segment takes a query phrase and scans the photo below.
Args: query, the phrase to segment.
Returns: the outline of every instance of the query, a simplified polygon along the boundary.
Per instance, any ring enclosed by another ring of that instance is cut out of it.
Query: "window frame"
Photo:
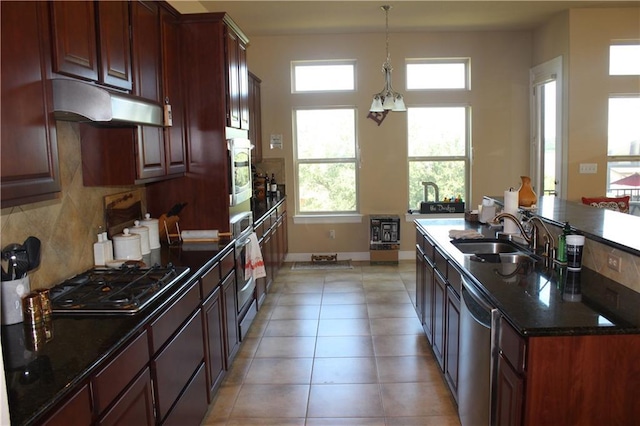
[[[291,88],[291,94],[307,94],[330,93],[351,93],[357,91],[356,66],[356,59],[336,59],[334,60],[295,60],[290,62]],[[329,89],[307,90],[296,90],[296,67],[313,66],[331,66],[333,65],[337,66],[344,65],[352,65],[352,75],[353,89]]]
[[[465,170],[464,175],[464,188],[463,201],[468,204],[471,191],[471,181],[470,181],[472,161],[472,143],[471,139],[472,131],[472,107],[470,103],[466,102],[458,102],[456,103],[446,103],[448,104],[439,103],[416,105],[407,107],[407,113],[410,109],[427,108],[464,108],[465,112],[465,132],[464,155],[458,156],[454,155],[442,156],[413,156],[409,155],[410,150],[409,147],[410,141],[408,135],[407,138],[407,200],[410,205],[411,200],[410,179],[411,162],[442,162],[463,161]],[[407,135],[409,134],[408,128],[410,124],[407,117]],[[418,207],[409,205],[408,208],[413,209]],[[440,198],[444,198],[444,194],[440,194]]]
[[[409,58],[405,59],[405,63],[407,87],[406,91],[424,91],[428,92],[439,91],[471,91],[471,59],[468,57],[453,57],[451,58]],[[411,65],[436,65],[438,64],[463,64],[465,72],[464,83],[464,87],[460,88],[459,87],[431,88],[409,88],[409,70]]]
[[[357,216],[359,222],[360,212],[360,175],[359,171],[360,167],[360,153],[358,133],[358,108],[354,105],[325,105],[323,106],[296,106],[292,108],[293,155],[295,198],[295,206],[296,218],[316,218],[325,217],[342,218],[341,222],[352,222],[348,217]],[[330,110],[339,110],[351,110],[353,114],[354,126],[354,157],[336,158],[323,158],[299,159],[298,152],[297,111]],[[355,174],[355,185],[354,189],[355,201],[355,206],[354,210],[342,211],[335,210],[315,211],[302,211],[300,203],[300,164],[354,164]]]

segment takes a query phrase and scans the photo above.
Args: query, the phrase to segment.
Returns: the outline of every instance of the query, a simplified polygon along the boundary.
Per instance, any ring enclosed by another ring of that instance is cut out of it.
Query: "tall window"
[[[608,105],[608,155],[607,194],[611,196],[622,196],[629,195],[631,199],[631,206],[630,213],[640,216],[640,120],[640,93],[631,93],[627,94],[610,94]],[[629,79],[625,76],[640,76],[640,45],[637,41],[633,42],[620,41],[612,43],[610,47],[609,74],[615,79]],[[637,84],[633,82],[630,87],[637,88]]]
[[[358,113],[355,107],[335,106],[324,106],[320,107],[296,107],[293,113],[294,137],[294,151],[297,212],[303,214],[321,214],[354,213],[358,211],[357,183],[358,183],[356,118]],[[342,91],[355,91],[355,61],[297,61],[292,63],[292,89],[294,93],[316,93]]]
[[[425,201],[425,188],[422,182],[433,182],[438,186],[440,199],[462,196],[465,201],[468,197],[467,182],[469,159],[469,114],[470,108],[466,106],[448,106],[446,107],[430,107],[408,108],[407,114],[408,124],[409,186],[409,208],[418,208],[421,201]],[[435,193],[429,189],[428,201],[434,201]]]
[[[356,131],[355,126],[356,108],[325,108],[323,109],[297,109],[294,113],[294,119],[296,146],[297,189],[298,213],[339,213],[354,212],[358,211],[357,196],[357,184]]]
[[[459,196],[467,201],[469,194],[468,188],[470,141],[470,106],[457,104],[450,106],[437,106],[409,107],[407,113],[408,129],[409,209],[419,208],[421,200],[435,201],[435,190],[430,186],[426,189],[422,182],[433,182],[438,188],[439,201],[448,198],[455,198]],[[407,59],[407,90],[469,91],[470,87],[470,58],[445,58]]]

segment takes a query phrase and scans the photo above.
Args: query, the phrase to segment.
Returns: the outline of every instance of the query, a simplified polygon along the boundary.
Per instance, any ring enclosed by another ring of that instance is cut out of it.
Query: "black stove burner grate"
[[[54,287],[50,291],[53,312],[69,314],[134,314],[141,310],[154,300],[165,291],[179,281],[189,272],[189,268],[172,266],[162,267],[156,265],[150,268],[130,267],[124,267],[116,269],[95,268],[74,277]]]

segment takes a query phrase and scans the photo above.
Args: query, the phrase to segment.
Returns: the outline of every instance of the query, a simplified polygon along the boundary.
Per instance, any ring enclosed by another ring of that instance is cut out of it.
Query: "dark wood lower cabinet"
[[[225,279],[222,285],[224,308],[224,314],[226,326],[225,330],[226,356],[226,365],[229,366],[236,354],[239,347],[240,339],[237,312],[237,292],[236,288],[235,272],[231,272]]]
[[[459,350],[460,322],[460,300],[459,295],[455,292],[451,286],[447,286],[446,328],[445,351],[445,377],[455,399],[457,402],[458,372]]]
[[[84,385],[50,416],[43,424],[43,426],[87,426],[92,424],[92,418],[91,397],[89,385]]]
[[[522,423],[522,415],[524,388],[524,380],[514,369],[501,354],[498,362],[497,389],[496,426],[520,426]]]
[[[163,350],[155,356],[151,363],[152,368],[155,374],[155,394],[157,415],[160,421],[165,417],[192,376],[204,359],[202,339],[203,333],[201,311],[199,309],[176,334]],[[206,386],[200,390],[206,394]]]
[[[116,425],[154,426],[155,422],[153,403],[153,395],[149,368],[145,368],[141,374],[117,400],[111,408],[106,413],[98,423],[105,426]]]
[[[207,395],[208,401],[212,401],[216,390],[217,390],[224,376],[225,366],[225,354],[224,337],[223,314],[220,288],[216,288],[203,304],[203,317],[205,329],[205,347],[207,386],[208,390]]]
[[[202,363],[180,397],[176,404],[163,423],[163,426],[174,426],[199,425],[204,417],[208,408],[208,400],[206,392],[202,391],[206,388],[206,375],[204,363]]]
[[[434,274],[433,307],[433,334],[432,347],[436,360],[440,366],[440,368],[444,370],[445,342],[445,320],[446,298],[447,291],[445,278],[444,279],[437,270]]]

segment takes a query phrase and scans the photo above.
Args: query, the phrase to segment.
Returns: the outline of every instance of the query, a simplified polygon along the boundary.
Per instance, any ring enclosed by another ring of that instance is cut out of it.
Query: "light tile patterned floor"
[[[288,263],[281,269],[238,354],[202,424],[208,425],[385,426],[437,426],[460,425],[455,404],[446,387],[417,318],[412,302],[415,298],[415,262],[407,261],[395,266],[372,266],[367,262],[355,263],[353,270],[291,271]]]

